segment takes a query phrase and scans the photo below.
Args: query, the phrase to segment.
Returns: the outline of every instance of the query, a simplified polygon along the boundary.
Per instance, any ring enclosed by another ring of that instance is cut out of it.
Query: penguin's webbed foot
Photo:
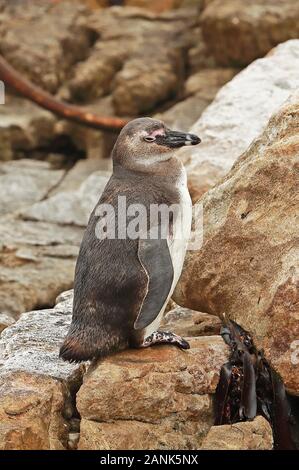
[[[190,349],[190,346],[188,342],[181,337],[175,334],[170,332],[160,331],[156,331],[151,334],[151,335],[144,339],[144,340],[141,346],[143,348],[159,344],[172,344],[180,348],[181,349]]]

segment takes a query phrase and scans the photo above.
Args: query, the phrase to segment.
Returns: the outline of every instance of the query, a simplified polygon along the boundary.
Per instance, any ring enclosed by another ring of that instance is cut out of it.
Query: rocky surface
[[[223,69],[209,69],[203,70],[192,75],[187,79],[184,85],[184,99],[183,99],[162,113],[155,114],[155,117],[162,120],[171,128],[186,131],[197,121],[205,109],[213,100],[219,89],[237,73],[237,69]]]
[[[0,449],[53,449],[76,448],[76,441],[80,435],[79,449],[181,449],[197,449],[213,423],[212,395],[215,391],[221,365],[227,361],[227,348],[220,336],[198,337],[190,338],[192,348],[186,352],[170,346],[153,347],[146,350],[129,350],[112,356],[90,367],[82,385],[83,366],[68,364],[58,359],[58,350],[70,322],[72,305],[72,290],[59,296],[55,308],[26,313],[13,325],[7,328],[2,334],[0,342]],[[186,315],[179,316],[177,311],[171,320],[175,332],[186,331]],[[79,416],[75,408],[75,400],[82,418],[80,427]],[[192,317],[195,312],[189,312]]]
[[[232,425],[212,426],[202,444],[201,450],[272,450],[273,446],[273,439],[271,426],[263,417],[259,416],[252,421],[236,423]]]
[[[63,170],[53,170],[49,164],[45,162],[39,162],[27,159],[24,159],[0,164],[0,197],[1,201],[0,212],[0,216],[16,211],[30,205],[47,197],[50,190],[60,183],[65,173]]]
[[[0,333],[6,328],[14,323],[14,319],[10,316],[5,314],[0,314]]]
[[[13,97],[6,93],[5,98],[5,104],[0,106],[0,159],[5,161],[10,160],[19,154],[31,151],[33,149],[47,145],[54,139],[54,129],[55,119],[52,114],[23,99],[19,98]]]
[[[203,6],[202,0],[124,0],[124,5],[131,6],[135,6],[148,9],[152,11],[157,13],[181,7],[195,6],[200,10]]]
[[[239,159],[225,179],[203,197],[199,204],[203,204],[204,222],[204,238],[201,250],[188,252],[181,280],[176,290],[175,301],[184,306],[215,314],[226,312],[229,318],[236,320],[243,328],[250,331],[258,348],[264,349],[266,357],[274,368],[280,373],[287,388],[293,393],[299,395],[299,363],[294,359],[299,335],[298,286],[299,275],[298,214],[298,172],[299,142],[298,138],[299,118],[299,96],[297,91],[279,110],[270,120],[265,130]]]
[[[103,191],[107,183],[110,176],[110,172],[93,172],[80,186],[77,190],[71,191],[60,191],[43,201],[35,203],[28,208],[22,211],[22,217],[25,219],[55,223],[63,225],[72,225],[86,227],[90,214]]]
[[[207,46],[219,65],[247,65],[258,57],[262,57],[273,47],[289,39],[298,38],[299,34],[299,5],[297,0],[252,0],[248,2],[241,0],[212,0],[206,7],[201,18],[202,30]]]
[[[119,8],[115,7],[101,11],[101,15],[94,15],[88,23],[88,28],[100,38],[96,43],[88,60],[79,64],[70,83],[70,89],[73,97],[95,98],[108,93],[112,94],[115,112],[120,115],[129,115],[134,116],[151,110],[158,104],[171,98],[177,94],[182,83],[185,49],[191,46],[192,41],[197,41],[189,32],[197,23],[197,17],[188,10],[180,10],[159,15],[138,8]],[[89,95],[85,95],[87,86],[90,91]]]
[[[61,99],[78,104],[93,112],[106,116],[124,115],[134,117],[140,114],[155,112],[160,109],[169,108],[172,103],[183,98],[184,81],[188,74],[198,70],[205,61],[204,45],[199,24],[199,12],[195,2],[176,2],[176,7],[184,7],[168,11],[160,12],[132,6],[105,8],[100,10],[84,7],[80,1],[67,1],[43,2],[39,0],[30,1],[11,3],[1,2],[0,53],[24,76]],[[0,108],[0,159],[7,160],[28,154],[30,150],[50,149],[61,140],[90,156],[105,157],[109,156],[114,140],[108,132],[97,132],[60,120],[26,101],[10,97],[7,90],[5,107]],[[212,98],[208,102],[203,98],[195,98],[192,106],[191,100],[180,107],[169,112],[173,115],[180,113],[181,119],[176,124],[181,125],[182,116],[193,111],[184,124],[186,129],[192,125]]]
[[[77,395],[77,407],[82,418],[80,434],[79,449],[196,449],[213,422],[213,409],[210,395],[215,391],[221,366],[227,356],[227,351],[220,336],[211,336],[191,339],[191,349],[187,352],[168,346],[155,347],[137,351],[129,350],[106,359],[89,370]]]
[[[219,335],[221,326],[221,322],[218,317],[186,308],[176,306],[165,314],[160,327],[167,331],[175,331],[179,336],[186,337]]]
[[[182,151],[181,156],[187,167],[190,188],[194,202],[208,189],[219,181],[230,169],[236,160],[263,130],[267,124],[270,117],[299,85],[299,77],[297,72],[299,65],[299,40],[293,40],[280,45],[265,58],[257,60],[236,76],[220,90],[212,104],[205,111],[190,130],[202,138],[201,145]]]
[[[4,202],[1,207],[0,226],[0,313],[17,318],[22,312],[36,308],[52,306],[57,295],[62,291],[72,287],[76,260],[84,229],[91,211],[95,205],[109,177],[108,172],[94,172],[100,162],[81,161],[70,172],[53,170],[48,163],[29,160],[21,160],[4,163],[0,166],[1,198]]]
[[[46,90],[55,93],[68,76],[70,69],[74,63],[85,58],[92,43],[92,39],[82,20],[89,12],[78,2],[50,2],[37,0],[31,1],[26,0],[22,2],[2,2],[0,36],[0,51],[10,63],[32,80]]]
[[[75,413],[74,396],[82,381],[83,366],[68,364],[58,359],[58,348],[66,333],[70,321],[71,305],[72,299],[65,295],[54,309],[30,312],[22,315],[21,319],[14,325],[6,329],[2,334],[0,342],[0,450],[29,450],[64,449],[68,447],[69,434],[72,424],[72,418]]]

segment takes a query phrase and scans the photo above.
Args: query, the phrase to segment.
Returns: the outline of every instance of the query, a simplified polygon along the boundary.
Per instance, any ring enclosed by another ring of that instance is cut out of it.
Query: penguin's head
[[[201,141],[199,137],[193,134],[169,130],[162,121],[145,117],[147,118],[138,118],[131,121],[122,129],[117,140],[113,150],[113,159],[115,164],[119,164],[126,167],[141,166],[146,166],[162,162],[170,159],[173,155],[174,150],[181,147],[199,144]]]

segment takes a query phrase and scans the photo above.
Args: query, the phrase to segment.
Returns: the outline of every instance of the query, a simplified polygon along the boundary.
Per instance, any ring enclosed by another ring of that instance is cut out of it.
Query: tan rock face
[[[183,273],[174,300],[181,305],[215,314],[224,312],[252,334],[256,345],[264,350],[273,367],[281,374],[287,388],[295,394],[299,394],[299,365],[296,354],[296,346],[299,336],[298,288],[299,274],[298,214],[299,148],[298,130],[299,126],[299,97],[297,92],[271,119],[265,131],[249,148],[237,162],[226,178],[217,186],[206,194],[202,199],[204,218],[204,242],[201,250],[188,252]]]
[[[0,314],[0,333],[6,328],[14,323],[14,320],[12,316],[4,314]]]
[[[253,0],[246,2],[239,0],[231,0],[227,1],[215,0],[209,3],[202,16],[202,24],[203,34],[209,48],[217,63],[221,65],[246,65],[259,57],[263,56],[276,45],[289,39],[297,38],[299,33],[299,5],[297,0]]]
[[[31,78],[36,83],[54,94],[66,78],[69,72],[69,68],[76,62],[83,59],[86,55],[90,46],[90,35],[80,20],[88,13],[80,3],[67,1],[56,3],[37,0],[31,1],[27,0],[23,2],[4,2],[2,13],[2,24],[0,28],[0,51],[16,68]]]
[[[58,359],[58,349],[70,323],[72,298],[64,296],[60,303],[53,309],[30,312],[23,315],[21,319],[2,333],[0,344],[0,450],[17,450],[60,449],[67,448],[71,419],[74,412],[74,393],[81,383],[83,370],[81,366],[68,364]]]
[[[161,328],[166,331],[175,331],[179,335],[183,337],[206,336],[220,334],[221,320],[215,316],[181,307],[177,306],[165,314],[161,324]]]
[[[106,359],[90,369],[77,396],[77,406],[82,418],[79,449],[196,449],[207,432],[213,420],[212,403],[209,395],[215,391],[221,366],[226,361],[227,350],[220,336],[211,336],[191,339],[191,349],[186,352],[167,346],[157,347],[136,351],[130,350]]]
[[[117,7],[104,10],[100,15],[93,15],[88,22],[87,26],[91,32],[99,37],[88,60],[78,65],[70,84],[71,94],[75,98],[83,93],[86,99],[86,86],[89,90],[88,98],[101,96],[108,93],[112,94],[114,107],[116,114],[123,115],[135,116],[151,110],[161,102],[175,97],[182,82],[185,49],[191,47],[192,41],[196,41],[192,34],[193,28],[198,22],[198,18],[194,10],[180,10],[163,13],[159,15],[143,9],[131,7],[121,8]]]
[[[214,101],[204,112],[200,118],[190,130],[202,138],[201,145],[180,151],[180,155],[186,166],[188,174],[189,188],[194,201],[208,189],[213,186],[229,171],[236,160],[248,147],[252,142],[264,129],[273,113],[278,110],[291,93],[299,87],[299,40],[293,40],[280,45],[265,58],[256,61],[236,76],[219,91]]]
[[[201,447],[201,450],[272,450],[273,446],[273,440],[271,426],[263,417],[259,416],[251,422],[242,422],[231,425],[213,426],[204,440]]]
[[[202,4],[202,0],[125,0],[123,5],[131,6],[135,6],[148,9],[154,12],[158,13],[183,6],[183,7],[190,6],[195,6],[201,8]]]

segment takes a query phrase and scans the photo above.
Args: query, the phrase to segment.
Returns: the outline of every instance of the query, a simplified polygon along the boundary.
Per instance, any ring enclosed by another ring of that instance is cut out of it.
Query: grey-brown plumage
[[[116,216],[116,235],[118,226],[118,196],[125,196],[127,208],[132,204],[142,204],[149,211],[152,204],[164,204],[169,205],[181,202],[180,182],[184,173],[181,162],[174,155],[173,149],[186,145],[199,143],[200,139],[194,135],[170,131],[162,122],[148,118],[141,118],[132,121],[123,128],[113,150],[113,173],[96,207],[92,213],[80,247],[75,274],[73,315],[71,326],[60,351],[60,355],[64,360],[79,361],[101,357],[129,346],[144,347],[154,343],[171,342],[183,347],[188,347],[187,343],[176,335],[153,332],[147,337],[147,327],[152,324],[163,310],[173,289],[177,274],[168,242],[165,238],[153,239],[131,238],[100,239],[96,236],[97,224],[100,218],[96,215],[98,204],[110,204],[114,207]],[[132,219],[127,216],[127,223]]]

